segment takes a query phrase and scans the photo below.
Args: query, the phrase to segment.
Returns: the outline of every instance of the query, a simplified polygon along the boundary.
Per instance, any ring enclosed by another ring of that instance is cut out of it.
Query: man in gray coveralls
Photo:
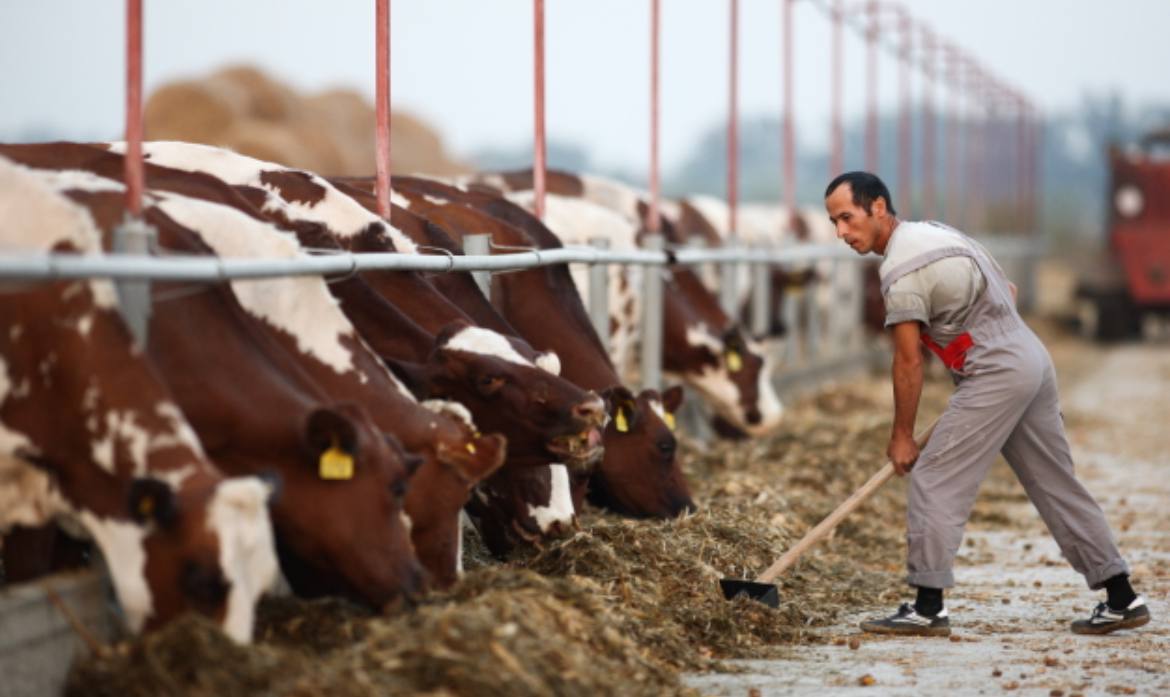
[[[938,636],[950,635],[949,618],[943,602],[943,589],[954,586],[952,567],[976,493],[997,454],[1002,452],[1072,567],[1084,576],[1091,590],[1106,589],[1108,599],[1096,607],[1089,618],[1071,623],[1074,633],[1103,634],[1148,623],[1150,615],[1143,598],[1135,594],[1128,580],[1128,569],[1099,506],[1076,478],[1061,416],[1053,363],[1042,343],[1021,319],[1015,308],[1016,288],[982,245],[952,228],[933,222],[905,222],[898,220],[887,188],[875,174],[851,171],[832,180],[825,192],[826,209],[839,237],[859,254],[881,253],[881,287],[894,346],[892,375],[895,403],[894,422],[887,452],[899,476],[911,472],[907,505],[908,583],[917,589],[916,602],[904,604],[891,616],[861,622],[862,630],[875,633]],[[927,444],[919,451],[912,434],[923,381],[922,344],[936,354],[951,372],[957,387]]]

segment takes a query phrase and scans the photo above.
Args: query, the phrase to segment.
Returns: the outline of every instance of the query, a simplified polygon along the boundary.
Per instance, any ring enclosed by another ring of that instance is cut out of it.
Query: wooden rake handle
[[[888,462],[879,470],[861,487],[779,558],[755,580],[759,583],[770,583],[795,563],[807,550],[827,536],[844,518],[858,507],[871,495],[893,476],[895,472],[892,462]],[[916,440],[919,450],[926,444],[938,422],[937,417]]]

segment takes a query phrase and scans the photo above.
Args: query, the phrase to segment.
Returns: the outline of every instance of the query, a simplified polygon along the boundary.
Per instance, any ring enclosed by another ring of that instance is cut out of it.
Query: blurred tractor
[[[1170,314],[1170,129],[1147,134],[1137,146],[1124,149],[1113,147],[1109,152],[1111,179],[1109,190],[1110,201],[1107,223],[1108,256],[1099,260],[1094,268],[1081,276],[1076,291],[1078,314],[1082,330],[1088,337],[1103,341],[1115,341],[1140,336],[1144,321],[1155,321]]]

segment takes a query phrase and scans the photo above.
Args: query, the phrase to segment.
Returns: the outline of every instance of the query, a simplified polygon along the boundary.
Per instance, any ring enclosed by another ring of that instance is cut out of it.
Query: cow
[[[61,516],[76,522],[103,553],[127,627],[134,632],[156,629],[187,610],[212,617],[234,641],[245,643],[251,640],[255,602],[277,577],[277,563],[267,507],[272,484],[255,476],[225,478],[214,466],[153,365],[137,345],[117,311],[114,286],[106,280],[14,283],[0,291],[0,314],[5,318],[0,335],[0,534],[14,525],[39,526]],[[3,252],[101,252],[102,235],[86,208],[67,199],[39,173],[0,156],[0,219],[6,221],[0,243]]]
[[[401,513],[408,469],[415,460],[405,454],[396,440],[375,429],[360,406],[335,402],[307,377],[283,347],[268,334],[259,332],[228,287],[211,285],[194,292],[180,284],[160,283],[153,285],[156,307],[149,329],[148,352],[164,376],[212,460],[230,474],[277,471],[282,482],[281,494],[272,509],[282,570],[295,591],[304,595],[341,594],[378,607],[420,590],[424,576],[412,550]],[[51,170],[42,174],[58,191],[85,207],[99,228],[109,232],[122,220],[124,192],[120,183],[87,172]],[[188,253],[210,254],[210,250],[188,227],[174,219],[191,213],[178,196],[151,194],[143,218],[157,229],[161,247]],[[333,342],[314,347],[333,360],[341,360],[346,337],[336,336]],[[294,326],[283,326],[290,342],[300,339]]]
[[[565,265],[495,275],[493,279],[495,305],[532,346],[564,357],[562,375],[579,386],[596,391],[605,397],[610,420],[602,436],[605,450],[600,466],[587,477],[573,481],[574,503],[579,509],[587,487],[591,502],[629,516],[670,517],[695,508],[688,486],[676,457],[677,443],[673,433],[674,413],[681,406],[682,390],[676,387],[659,394],[657,390],[645,390],[636,396],[625,388],[590,321]],[[417,212],[442,230],[429,229],[427,238],[413,241],[459,254],[463,233],[490,234],[497,249],[504,251],[523,248],[560,246],[559,241],[531,215],[500,197],[462,190],[442,183],[413,177],[395,177],[395,196],[413,212]],[[447,293],[463,308],[483,301],[483,296],[474,285],[452,283]],[[503,208],[529,220],[529,226],[543,237],[540,245],[524,231],[490,214],[490,210]],[[366,194],[365,205],[371,205],[370,196]]]
[[[783,408],[771,382],[771,358],[764,345],[743,331],[724,311],[692,270],[678,266],[665,269],[663,372],[695,388],[718,415],[740,430],[752,435],[764,435],[780,424]],[[635,249],[645,230],[642,219],[648,207],[632,188],[598,178],[551,172],[543,222],[563,243],[584,245],[599,237],[608,239],[611,249]],[[634,359],[634,329],[641,315],[640,272],[636,267],[612,267],[610,274],[611,343],[609,349],[620,371],[630,372]],[[468,180],[470,187],[501,194],[524,207],[532,208],[531,171],[500,174],[479,175]],[[582,296],[588,294],[588,276],[582,270],[573,277]],[[664,226],[668,240],[673,233]]]
[[[541,466],[547,468],[540,474],[513,474],[511,478],[542,476],[546,482],[536,488],[538,499],[513,495],[495,497],[487,524],[500,527],[503,534],[484,536],[502,540],[518,529],[528,528],[523,538],[553,533],[572,524],[571,506],[550,499],[560,491],[552,480],[564,475],[565,467],[588,467],[601,455],[599,426],[604,416],[602,401],[554,375],[560,369],[555,354],[539,354],[518,338],[473,325],[469,317],[438,293],[420,274],[408,272],[362,273],[356,277],[385,302],[378,306],[375,297],[354,301],[355,291],[342,300],[344,309],[364,336],[385,331],[387,322],[399,329],[398,336],[370,343],[420,397],[446,399],[467,405],[480,428],[507,434],[509,467]],[[396,228],[397,224],[416,222],[406,211],[396,211],[392,226],[364,209],[326,181],[314,175],[203,146],[178,143],[147,143],[144,147],[149,162],[215,175],[241,190],[272,194],[259,208],[266,213],[296,227],[298,236],[308,235],[305,225],[316,225],[316,237],[305,238],[311,245],[351,251],[416,252],[414,244]],[[492,492],[504,476],[500,473],[480,487]],[[531,514],[533,510],[558,511],[541,519]],[[510,501],[515,505],[498,510]]]

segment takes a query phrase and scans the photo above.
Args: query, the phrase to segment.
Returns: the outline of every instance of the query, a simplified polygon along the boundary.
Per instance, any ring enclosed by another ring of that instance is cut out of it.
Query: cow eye
[[[485,375],[479,377],[476,382],[476,386],[481,393],[485,395],[489,395],[499,390],[504,385],[504,378],[497,376],[491,376]]]
[[[405,497],[408,489],[408,483],[406,479],[399,479],[391,485],[391,490],[394,496],[401,499]]]

